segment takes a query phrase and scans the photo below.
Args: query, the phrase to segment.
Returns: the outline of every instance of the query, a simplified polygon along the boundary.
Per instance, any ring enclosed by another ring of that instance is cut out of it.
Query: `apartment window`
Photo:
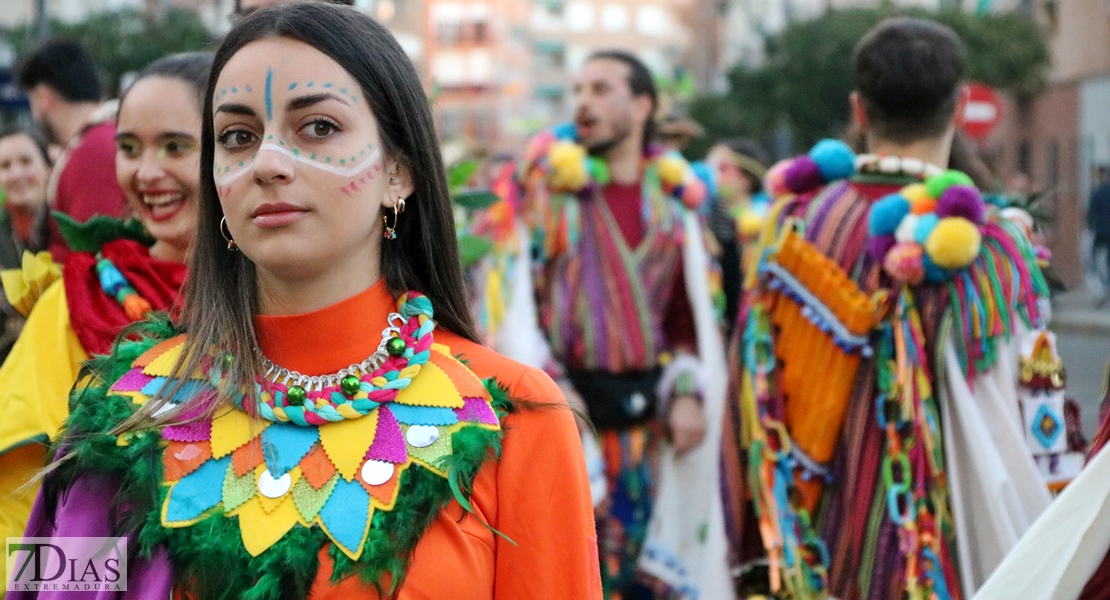
[[[606,4],[602,10],[601,17],[601,24],[603,29],[608,32],[622,32],[629,28],[629,15],[626,6],[615,4]]]
[[[581,33],[590,31],[594,28],[595,15],[594,6],[587,2],[578,1],[569,3],[566,8],[566,19],[568,28],[572,31]]]
[[[463,35],[461,22],[456,21],[444,21],[437,24],[436,30],[437,42],[441,47],[451,47],[459,44],[462,40]]]
[[[533,47],[534,51],[535,63],[537,67],[543,69],[564,70],[566,65],[566,56],[565,47],[561,42],[543,41],[537,41]]]
[[[641,35],[652,37],[658,37],[663,36],[667,33],[668,25],[667,13],[659,6],[648,5],[637,8],[636,19],[636,25],[637,29]]]
[[[564,15],[564,2],[561,0],[541,0],[537,3],[540,9],[545,12],[547,17],[557,19],[561,19]]]

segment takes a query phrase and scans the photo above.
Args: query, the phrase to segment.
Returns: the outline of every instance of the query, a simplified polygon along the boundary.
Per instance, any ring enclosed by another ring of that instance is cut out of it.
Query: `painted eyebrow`
[[[214,110],[217,112],[223,112],[240,115],[249,116],[256,116],[256,112],[249,106],[241,104],[228,103],[226,104],[222,104]]]
[[[197,137],[193,134],[184,132],[169,131],[158,134],[158,140],[163,141],[178,139],[186,139],[192,141],[196,141]],[[116,134],[115,138],[117,142],[128,140],[137,139],[137,135],[133,133],[125,131],[121,131]]]
[[[307,95],[292,99],[287,104],[287,110],[291,111],[306,108],[313,105],[328,99],[336,100],[346,105],[350,105],[347,101],[337,95],[324,92],[326,93]]]

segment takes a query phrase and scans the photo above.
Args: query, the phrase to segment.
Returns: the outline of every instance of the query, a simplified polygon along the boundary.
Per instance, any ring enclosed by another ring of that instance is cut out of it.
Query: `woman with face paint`
[[[44,463],[48,444],[57,438],[69,411],[70,392],[87,358],[112,352],[115,340],[128,326],[155,311],[175,312],[185,275],[185,258],[196,228],[202,96],[213,57],[205,54],[182,54],[160,59],[143,70],[121,100],[118,117],[116,167],[118,180],[137,219],[126,223],[98,216],[84,224],[60,223],[72,251],[62,272],[52,266],[46,253],[25,260],[23,272],[5,273],[4,289],[12,305],[29,316],[22,333],[0,370],[0,488],[0,537],[21,535],[34,497],[35,486],[23,487]]]
[[[112,356],[98,359],[68,424],[71,439],[46,478],[27,534],[62,537],[79,528],[86,535],[129,534],[139,555],[130,564],[129,597],[230,598],[346,598],[455,599],[600,598],[600,574],[587,479],[573,416],[551,378],[479,346],[467,306],[449,194],[428,103],[414,68],[387,29],[353,9],[317,3],[299,3],[260,10],[231,29],[217,52],[205,101],[199,219],[180,326],[148,322],[141,342],[122,342]],[[117,497],[114,507],[90,499],[103,492]]]

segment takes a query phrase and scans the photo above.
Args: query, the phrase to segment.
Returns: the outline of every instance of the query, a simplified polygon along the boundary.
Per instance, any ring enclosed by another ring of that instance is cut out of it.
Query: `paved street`
[[[1099,405],[1107,363],[1110,359],[1110,331],[1100,331],[1084,332],[1063,330],[1058,332],[1058,348],[1068,373],[1067,390],[1068,395],[1078,401],[1082,408],[1083,431],[1089,440],[1097,425]]]
[[[1078,401],[1082,408],[1083,432],[1090,438],[1097,425],[1099,408],[1107,364],[1110,360],[1110,307],[1098,309],[1094,299],[1084,288],[1058,295],[1054,300],[1054,316],[1051,328],[1058,334],[1058,348],[1068,372],[1067,394]]]

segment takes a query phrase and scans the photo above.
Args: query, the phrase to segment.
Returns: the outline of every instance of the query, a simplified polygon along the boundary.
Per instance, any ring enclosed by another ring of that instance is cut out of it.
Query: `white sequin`
[[[392,463],[378,460],[367,460],[363,466],[361,472],[362,479],[369,485],[374,486],[384,484],[392,478],[395,468]]]
[[[423,448],[431,445],[437,441],[439,437],[439,431],[435,426],[425,425],[417,425],[409,428],[406,435],[406,439],[409,445],[418,448]]]
[[[258,489],[261,494],[269,498],[279,498],[286,494],[292,486],[292,477],[288,472],[276,479],[272,475],[268,469],[261,474],[258,483]]]

